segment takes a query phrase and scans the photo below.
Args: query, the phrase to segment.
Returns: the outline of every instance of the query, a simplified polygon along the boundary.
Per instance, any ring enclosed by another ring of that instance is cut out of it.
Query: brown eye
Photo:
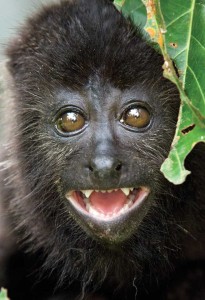
[[[143,128],[149,125],[151,117],[150,118],[150,114],[146,108],[139,106],[135,107],[133,107],[131,108],[126,110],[122,115],[120,122],[131,127],[136,128]]]
[[[58,119],[56,123],[56,126],[59,131],[64,133],[68,133],[72,132],[77,131],[83,128],[85,124],[85,119],[79,112],[75,112],[71,111],[70,112],[66,112],[61,115]]]

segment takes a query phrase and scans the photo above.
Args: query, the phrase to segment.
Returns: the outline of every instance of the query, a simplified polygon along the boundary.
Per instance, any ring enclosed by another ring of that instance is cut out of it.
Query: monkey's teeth
[[[91,214],[98,217],[101,216],[103,216],[103,214],[102,214],[93,208],[91,204],[88,203],[86,206],[87,211]]]
[[[136,195],[132,194],[130,195],[129,196],[129,201],[134,201],[135,197],[135,196]]]
[[[84,197],[89,198],[92,193],[92,192],[96,191],[95,192],[107,193],[111,193],[118,190],[119,189],[112,189],[108,190],[81,190],[81,192],[86,196]],[[127,196],[135,189],[133,188],[121,188],[122,192]],[[73,194],[72,193],[72,191],[67,194],[69,195]]]
[[[96,210],[92,205],[87,197],[85,197],[83,197],[84,202],[86,207],[86,210],[92,215],[96,217],[100,217],[107,218],[117,216],[115,215],[123,213],[127,211],[128,211],[131,206],[132,206],[134,202],[135,196],[134,194],[130,194],[128,198],[127,197],[127,202],[116,214],[116,212],[105,214],[102,213]],[[86,196],[85,193],[85,191],[83,191],[84,195]],[[129,188],[125,189],[123,190],[129,190]],[[113,191],[112,189],[111,192]],[[107,192],[109,191],[104,191]],[[93,192],[92,190],[91,192]],[[102,192],[101,190],[100,192]]]
[[[130,188],[121,188],[122,191],[127,197],[130,193]]]
[[[83,199],[86,205],[90,203],[88,198],[84,197],[83,198]]]
[[[106,218],[107,216],[107,218],[116,216],[118,214],[114,212],[111,214],[105,214],[101,213],[94,209],[92,205],[89,203],[87,203],[86,206],[87,211],[92,215],[96,217],[101,217]],[[124,212],[129,209],[128,205],[125,205],[124,209],[123,207],[120,212]]]
[[[127,204],[123,205],[125,206],[119,211],[122,212],[126,212],[129,208],[128,202]]]
[[[120,215],[125,214],[135,206],[135,207],[145,199],[149,193],[149,188],[145,187],[139,187],[137,188],[123,188],[120,190],[124,193],[124,197],[121,193],[121,201],[119,197],[119,202],[117,205],[117,199],[113,202],[116,207],[111,204],[106,206],[106,202],[104,202],[104,206],[96,205],[95,200],[94,202],[91,195],[93,192],[98,193],[106,192],[105,193],[113,193],[113,195],[107,195],[103,196],[99,194],[100,195],[93,195],[93,197],[102,197],[102,199],[110,199],[115,196],[114,191],[119,192],[119,189],[107,190],[91,190],[71,191],[66,192],[66,198],[71,201],[77,209],[81,211],[81,212],[86,211],[91,216],[96,219],[108,221],[113,220],[117,217],[120,217]],[[108,209],[105,208],[108,207]]]
[[[93,191],[94,190],[83,190],[82,193],[87,197],[85,198],[89,198],[91,194]]]

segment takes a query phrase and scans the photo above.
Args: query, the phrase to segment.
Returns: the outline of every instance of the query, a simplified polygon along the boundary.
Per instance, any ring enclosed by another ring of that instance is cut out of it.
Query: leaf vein
[[[190,21],[190,25],[188,33],[187,42],[188,40],[187,45],[187,53],[185,62],[185,66],[189,67],[188,66],[188,60],[189,56],[190,44],[192,31],[193,23],[194,9],[196,1],[197,0],[193,0],[192,5],[190,10],[191,12]],[[185,68],[183,83],[183,87],[184,87],[186,78],[187,70],[187,68]]]
[[[183,171],[183,168],[181,163],[179,155],[176,149],[175,152],[175,153],[178,164],[182,174]]]
[[[199,83],[199,81],[198,81],[194,71],[193,70],[190,66],[187,66],[187,70],[188,68],[189,70],[193,76],[195,80],[197,85],[202,97],[204,103],[205,105],[205,96],[203,94],[203,90],[202,92],[201,85]]]
[[[195,4],[201,6],[205,8],[205,4],[201,3],[197,3]]]
[[[173,59],[177,59],[175,58],[177,57],[185,51],[186,51],[187,48],[185,46],[185,48],[181,50],[181,51],[177,53],[175,57],[173,57]]]
[[[190,9],[186,11],[175,19],[168,24],[166,25],[166,29],[167,28],[174,23],[184,16],[189,13],[191,9]]]
[[[196,37],[192,35],[192,37],[205,51],[205,46],[201,44],[201,43]]]

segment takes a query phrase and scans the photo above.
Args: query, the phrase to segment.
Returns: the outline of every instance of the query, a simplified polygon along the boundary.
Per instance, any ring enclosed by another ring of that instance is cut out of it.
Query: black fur
[[[16,39],[9,46],[7,52],[8,58],[7,67],[8,73],[4,103],[5,108],[4,145],[1,150],[1,179],[0,183],[2,212],[8,217],[5,226],[11,230],[14,241],[12,248],[14,253],[9,260],[6,282],[12,300],[37,299],[122,299],[197,299],[205,299],[204,287],[198,283],[204,282],[204,256],[203,252],[205,183],[203,174],[205,166],[204,144],[197,146],[187,160],[187,167],[193,172],[182,186],[174,186],[165,180],[160,171],[160,165],[167,156],[174,134],[179,106],[178,92],[174,86],[162,76],[163,59],[142,38],[139,30],[134,27],[131,21],[124,18],[108,0],[76,0],[48,6],[28,20]],[[152,190],[147,202],[135,219],[132,215],[127,223],[115,224],[110,234],[99,226],[92,230],[88,220],[81,219],[70,206],[64,195],[67,190],[104,189],[146,185]],[[60,137],[55,132],[53,119],[60,107],[71,102],[82,102],[91,117],[102,116],[107,122],[98,124],[97,120],[80,135],[69,138]],[[109,115],[119,106],[134,97],[146,101],[151,108],[154,121],[150,129],[140,134],[118,129]],[[108,148],[106,154],[119,158],[123,166],[120,180],[111,176],[103,181],[91,176],[86,167],[94,157],[104,152],[98,152],[99,144]],[[194,273],[198,274],[197,291],[193,280],[187,280]],[[185,277],[187,282],[192,284],[191,292],[183,289]],[[4,237],[2,243],[6,243]]]

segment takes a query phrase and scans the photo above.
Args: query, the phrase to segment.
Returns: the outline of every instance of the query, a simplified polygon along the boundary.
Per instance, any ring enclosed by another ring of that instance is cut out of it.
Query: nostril
[[[94,170],[92,166],[89,166],[88,168],[92,173]]]
[[[120,171],[122,168],[122,163],[118,163],[116,167],[115,168],[116,171]]]
[[[91,160],[90,164],[87,167],[90,173],[90,175],[94,176],[97,178],[105,178],[116,177],[120,176],[122,167],[122,163],[114,157],[101,156]]]

